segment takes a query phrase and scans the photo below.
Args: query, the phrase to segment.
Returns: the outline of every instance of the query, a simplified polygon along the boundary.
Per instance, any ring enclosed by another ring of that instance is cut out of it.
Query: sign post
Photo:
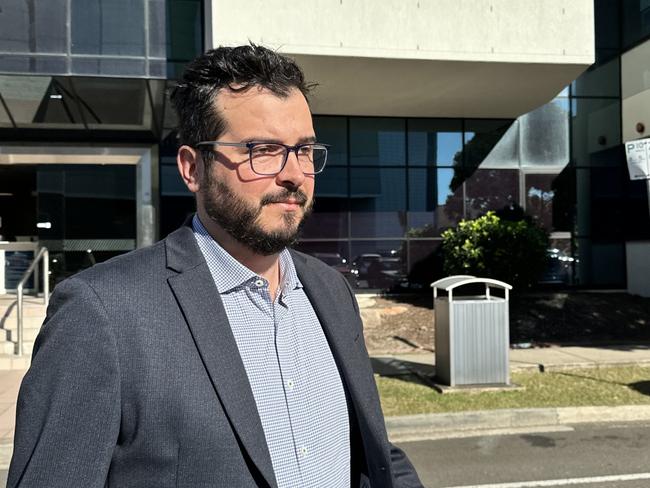
[[[648,191],[648,201],[649,213],[650,211],[650,138],[645,138],[643,139],[633,140],[625,143],[626,157],[631,180],[646,180]]]

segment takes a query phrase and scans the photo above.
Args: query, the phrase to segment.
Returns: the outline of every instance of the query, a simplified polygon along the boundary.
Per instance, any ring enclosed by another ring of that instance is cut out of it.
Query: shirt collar
[[[260,277],[233,257],[215,241],[205,228],[196,213],[192,220],[192,228],[199,247],[207,262],[211,274],[219,292],[224,293],[259,279]],[[286,293],[297,288],[302,288],[290,252],[285,248],[279,253],[281,290]]]

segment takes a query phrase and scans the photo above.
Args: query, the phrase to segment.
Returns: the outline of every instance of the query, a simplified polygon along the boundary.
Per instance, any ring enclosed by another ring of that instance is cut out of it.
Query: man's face
[[[206,164],[198,195],[198,202],[208,216],[235,239],[258,254],[267,255],[276,253],[296,241],[302,222],[311,210],[314,187],[314,176],[304,176],[294,153],[290,153],[283,170],[275,176],[263,176],[255,174],[250,167],[247,148],[218,146],[213,161]],[[286,98],[282,98],[265,89],[253,88],[243,93],[221,92],[217,95],[216,108],[226,123],[226,128],[219,138],[220,142],[275,142],[290,145],[313,141],[315,136],[310,111],[304,96],[297,90],[292,90]]]

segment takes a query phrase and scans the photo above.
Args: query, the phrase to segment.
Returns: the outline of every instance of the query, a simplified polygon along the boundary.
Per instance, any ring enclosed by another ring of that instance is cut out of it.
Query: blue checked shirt
[[[341,379],[323,330],[298,278],[290,253],[285,249],[280,254],[280,284],[275,301],[271,300],[267,281],[237,261],[215,242],[195,215],[192,223],[195,237],[207,263],[224,305],[251,387],[265,436],[276,478],[279,487],[350,488],[350,439],[347,403]]]

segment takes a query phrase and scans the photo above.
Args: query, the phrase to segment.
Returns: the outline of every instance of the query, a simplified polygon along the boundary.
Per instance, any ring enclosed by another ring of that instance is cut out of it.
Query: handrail
[[[17,355],[22,357],[23,351],[23,288],[29,278],[38,266],[40,260],[43,260],[43,303],[47,306],[49,302],[49,252],[46,247],[42,247],[36,255],[28,268],[24,273],[17,287]],[[39,279],[35,275],[35,283]],[[34,286],[38,289],[37,285]]]

